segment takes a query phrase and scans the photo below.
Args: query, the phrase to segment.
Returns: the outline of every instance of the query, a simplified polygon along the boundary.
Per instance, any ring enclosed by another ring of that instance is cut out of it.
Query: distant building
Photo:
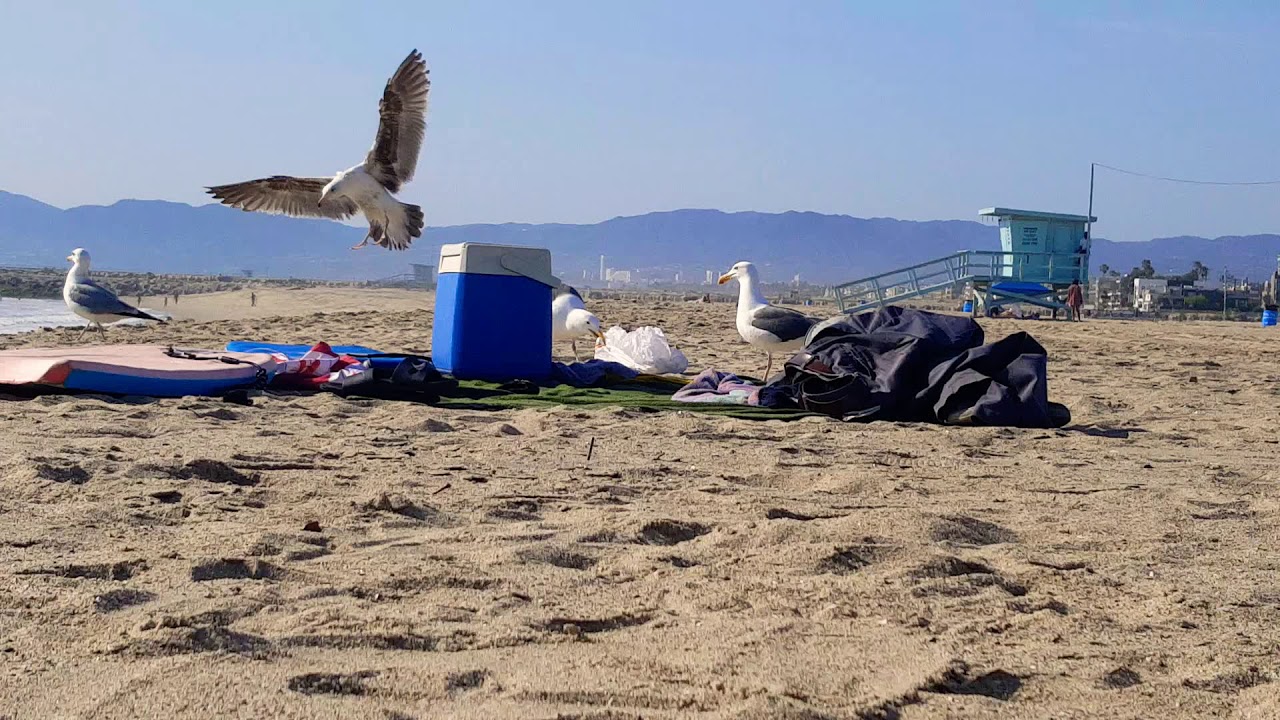
[[[1150,312],[1158,307],[1161,299],[1169,294],[1168,280],[1161,278],[1134,278],[1134,308],[1140,312]]]
[[[714,274],[712,270],[706,270],[705,275],[705,285],[711,285],[715,284],[715,279]]]
[[[1124,280],[1121,276],[1100,276],[1090,279],[1090,297],[1092,301],[1092,311],[1099,313],[1115,313],[1123,310],[1126,306],[1127,295]]]

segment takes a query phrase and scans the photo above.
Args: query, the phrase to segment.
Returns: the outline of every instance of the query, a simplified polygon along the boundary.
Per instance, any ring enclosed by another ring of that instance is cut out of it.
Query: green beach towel
[[[631,408],[649,411],[677,410],[752,420],[794,420],[819,414],[797,409],[782,409],[743,405],[682,402],[670,399],[674,392],[688,383],[686,379],[643,375],[631,380],[619,381],[604,387],[579,388],[566,385],[551,387],[524,386],[519,388],[478,381],[461,381],[457,387],[442,392],[437,407],[448,409],[486,410],[544,408],[558,406]]]

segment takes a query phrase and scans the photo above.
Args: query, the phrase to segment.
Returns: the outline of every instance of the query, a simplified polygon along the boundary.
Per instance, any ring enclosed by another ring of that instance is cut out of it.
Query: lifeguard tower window
[[[979,216],[995,218],[999,226],[1002,256],[996,267],[998,277],[1016,281],[1041,283],[1059,287],[1068,285],[1074,280],[1087,283],[1091,240],[1088,233],[1089,224],[1096,221],[1096,217],[1001,208],[982,209]]]

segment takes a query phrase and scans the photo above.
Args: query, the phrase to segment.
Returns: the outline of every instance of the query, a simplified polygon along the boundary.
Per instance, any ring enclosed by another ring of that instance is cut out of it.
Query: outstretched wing
[[[349,198],[329,196],[321,207],[319,203],[323,188],[330,180],[326,178],[302,178],[287,176],[273,176],[239,183],[208,187],[207,192],[223,204],[244,210],[288,215],[292,216],[337,219],[345,219],[358,212],[358,207]]]
[[[405,59],[388,81],[379,104],[380,121],[374,144],[366,158],[364,169],[391,193],[395,193],[414,176],[425,130],[425,119],[430,83],[426,66],[421,54],[415,49]]]

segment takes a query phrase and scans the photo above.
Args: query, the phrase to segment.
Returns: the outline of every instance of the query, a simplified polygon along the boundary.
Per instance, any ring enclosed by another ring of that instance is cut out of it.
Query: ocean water
[[[61,299],[26,299],[0,298],[0,335],[38,330],[45,327],[82,327],[86,324],[84,320],[70,312]],[[107,327],[118,326],[145,325],[151,321],[130,318],[103,325]],[[164,319],[171,319],[171,314],[144,307],[142,309],[156,317]]]
[[[0,297],[0,334],[9,334],[37,330],[43,327],[56,327],[83,326],[86,322],[69,311],[62,300],[44,299],[16,299]]]

